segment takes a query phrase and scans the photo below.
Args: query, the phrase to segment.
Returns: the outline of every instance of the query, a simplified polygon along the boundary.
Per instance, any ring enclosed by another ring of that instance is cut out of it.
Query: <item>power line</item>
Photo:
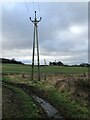
[[[25,0],[24,1],[25,5],[28,12],[29,12],[29,9],[26,2],[25,1]]]
[[[24,1],[28,14],[30,13],[28,6],[25,0]]]
[[[40,8],[39,1],[37,0],[37,8],[40,16],[41,16],[41,12]],[[36,11],[35,2],[32,0],[28,3],[30,3],[31,2],[33,6],[33,11]],[[25,0],[24,1],[28,14],[30,14],[30,11],[27,4]]]
[[[34,0],[31,0],[33,7],[33,11],[37,10],[35,9],[35,5],[33,1]]]
[[[40,16],[41,16],[40,8],[39,1],[38,3],[38,7]]]
[[[35,11],[35,6],[34,2],[32,2],[33,4],[34,9]]]

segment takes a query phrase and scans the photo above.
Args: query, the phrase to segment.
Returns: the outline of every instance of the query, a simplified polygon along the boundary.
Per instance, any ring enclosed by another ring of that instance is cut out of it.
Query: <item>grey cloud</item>
[[[31,48],[32,44],[32,36],[31,36],[33,32],[32,31],[32,27],[29,22],[29,19],[27,23],[27,21],[23,16],[25,13],[24,14],[20,13],[22,14],[18,13],[18,11],[17,10],[13,12],[14,11],[9,12],[11,11],[5,11],[3,8],[2,19],[3,23],[2,27],[3,39],[3,48],[6,49],[12,49],[19,48],[17,49],[27,48]]]
[[[87,54],[87,32],[86,30],[83,34],[70,37],[69,38],[70,34],[65,37],[65,35],[58,37],[56,33],[56,31],[60,31],[60,35],[63,30],[63,32],[68,31],[68,28],[73,25],[79,25],[83,26],[85,25],[87,26],[88,15],[87,11],[88,7],[87,8],[87,3],[62,3],[58,2],[60,3],[40,3],[41,12],[42,20],[39,24],[38,26],[39,35],[40,51],[41,55],[49,55],[54,56],[54,55],[58,56],[63,54],[64,55],[70,54],[72,57],[74,52],[79,54],[78,58],[79,60],[79,56],[84,53]],[[25,8],[24,3],[17,3],[17,6],[11,11],[3,9],[3,16],[2,14],[3,25],[2,29],[3,35],[3,48],[4,50],[23,49],[30,49],[32,48],[33,32],[33,24],[29,21]],[[33,13],[29,15],[32,17],[34,13]],[[38,16],[39,19],[39,13],[37,16]],[[31,7],[30,10],[32,9]]]
[[[47,18],[47,24],[44,25],[46,26],[43,26],[44,29],[41,28],[41,36],[43,33],[43,37],[42,35],[40,39],[41,46],[48,50],[49,51],[59,50],[61,47],[62,51],[63,49],[67,51],[70,50],[72,50],[73,47],[79,44],[82,44],[82,39],[87,40],[87,33],[82,34],[81,36],[77,36],[76,38],[72,38],[70,41],[70,37],[67,41],[65,39],[61,38],[58,40],[56,40],[55,35],[56,37],[55,32],[57,30],[61,30],[59,31],[65,30],[72,25],[76,24],[77,25],[82,25],[82,26],[86,23],[87,25],[88,16],[87,11],[88,7],[87,9],[87,3],[62,3],[56,4],[52,3],[54,7],[50,6],[50,9],[48,6],[48,11],[51,11],[48,13],[51,13],[47,16],[46,20]],[[78,39],[78,41],[76,44],[76,40],[74,39]],[[59,45],[58,43],[59,41]],[[61,10],[63,11],[60,11]]]

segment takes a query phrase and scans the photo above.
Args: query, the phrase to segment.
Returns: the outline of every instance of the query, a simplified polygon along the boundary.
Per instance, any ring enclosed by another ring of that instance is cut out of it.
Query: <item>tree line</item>
[[[57,61],[51,62],[50,60],[49,65],[52,66],[61,66],[74,67],[90,67],[90,64],[86,63],[82,63],[78,65],[66,65],[62,62],[61,61],[55,62]]]
[[[0,58],[0,63],[4,63],[17,64],[24,64],[22,62],[14,60],[16,59],[14,58],[13,57],[10,61],[10,59]]]
[[[53,62],[50,61],[49,64],[51,66],[60,66],[73,67],[90,67],[90,64],[86,63],[82,63],[78,65],[67,65],[60,61],[57,62],[56,60]],[[15,58],[10,59],[12,60],[4,58],[0,58],[0,63],[4,63],[17,64],[25,64],[20,61],[16,61]],[[41,66],[42,66],[42,65],[41,64]]]
[[[50,62],[49,65],[58,66],[64,66],[64,65],[60,60],[59,62],[53,61],[55,62]]]

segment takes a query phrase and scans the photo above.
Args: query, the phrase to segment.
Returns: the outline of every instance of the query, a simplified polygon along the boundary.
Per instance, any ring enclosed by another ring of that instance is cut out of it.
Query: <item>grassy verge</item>
[[[40,110],[33,101],[31,97],[27,95],[24,91],[19,88],[12,87],[12,86],[4,84],[6,85],[4,86],[11,90],[15,93],[16,99],[18,99],[20,103],[22,106],[21,105],[22,109],[21,110],[22,116],[20,117],[25,118],[34,118],[32,119],[37,118],[41,118],[41,115],[39,114],[40,112]]]
[[[89,113],[88,108],[87,106],[81,106],[80,103],[73,100],[74,101],[70,100],[70,97],[67,91],[63,92],[63,93],[61,92],[53,86],[50,86],[52,85],[46,83],[43,81],[38,81],[36,82],[30,81],[29,80],[28,85],[35,87],[33,88],[37,90],[36,91],[40,92],[40,91],[42,92],[43,90],[45,94],[42,95],[45,96],[46,99],[60,111],[60,114],[61,112],[63,116],[70,118],[74,118],[78,119],[78,118],[82,119],[84,118],[88,118]],[[23,81],[23,79],[21,79],[18,81],[15,80],[15,77],[13,81],[11,80],[13,79],[6,77],[8,76],[3,76],[5,82],[6,81],[19,82],[20,84],[20,81]]]
[[[35,87],[37,90],[41,91],[45,91],[45,93],[47,100],[55,106],[62,114],[64,116],[67,118],[79,118],[83,119],[84,118],[88,118],[89,112],[87,106],[81,106],[80,103],[73,100],[74,101],[70,100],[70,97],[67,91],[66,91],[62,93],[52,86],[43,84],[42,82],[37,82],[35,83],[31,83],[31,85]]]

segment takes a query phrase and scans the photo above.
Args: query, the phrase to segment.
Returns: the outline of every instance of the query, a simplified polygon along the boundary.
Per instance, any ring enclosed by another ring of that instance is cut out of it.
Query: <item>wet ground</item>
[[[33,95],[33,97],[42,107],[47,114],[48,117],[51,118],[62,120],[65,120],[63,118],[59,113],[57,109],[48,102],[45,100],[37,96]]]
[[[20,84],[8,83],[3,83],[5,84],[14,85],[12,86],[18,87],[25,91],[28,95],[32,96],[32,97],[43,109],[46,114],[47,119],[48,118],[52,118],[54,119],[65,120],[63,118],[55,107],[53,106],[47,101],[43,98],[41,97],[42,93],[37,92],[39,91],[36,92],[33,87],[28,86],[24,84]],[[10,94],[12,98],[16,97],[13,95],[15,94],[9,93],[9,96]],[[17,104],[18,105],[16,101],[15,106]],[[2,89],[5,91],[4,89],[6,88]],[[4,106],[3,109],[5,109]],[[10,92],[12,91],[8,91]],[[6,94],[8,95],[8,93]],[[8,99],[10,99],[9,97]]]
[[[21,106],[22,106],[19,100],[15,98],[17,97],[16,96],[15,93],[11,90],[3,86],[2,93],[3,91],[2,98],[2,118],[18,118],[19,117],[20,118],[22,116],[21,111]]]

